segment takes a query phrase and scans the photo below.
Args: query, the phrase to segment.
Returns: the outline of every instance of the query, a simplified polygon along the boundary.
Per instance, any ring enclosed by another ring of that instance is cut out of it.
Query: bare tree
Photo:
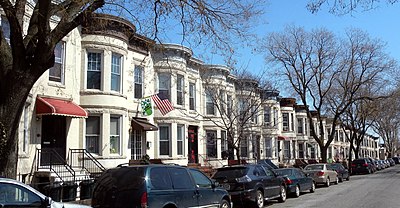
[[[223,158],[232,159],[236,159],[240,162],[242,157],[248,157],[248,143],[253,143],[253,157],[257,158],[257,140],[260,139],[260,132],[256,132],[262,124],[260,117],[262,110],[263,103],[261,98],[263,91],[272,87],[267,82],[260,77],[253,75],[246,71],[242,71],[233,75],[228,75],[224,78],[215,72],[216,68],[212,70],[208,69],[202,76],[203,84],[205,92],[206,106],[206,115],[204,115],[204,119],[226,132],[226,143],[227,147],[223,153]],[[225,142],[221,141],[224,145]]]
[[[337,37],[332,33],[324,29],[320,29],[308,32],[301,28],[291,27],[287,28],[283,33],[273,33],[267,38],[266,49],[268,50],[267,61],[277,64],[278,68],[276,70],[278,75],[286,77],[288,83],[294,90],[304,105],[310,125],[311,136],[315,139],[320,148],[322,162],[326,162],[327,156],[327,149],[333,140],[335,135],[335,127],[338,125],[340,116],[345,112],[350,105],[356,101],[370,98],[358,93],[362,87],[374,80],[379,80],[382,74],[393,67],[394,62],[383,53],[383,46],[379,40],[371,40],[368,35],[358,30],[349,30],[345,39],[341,39]],[[323,121],[326,116],[330,117],[331,127],[331,132],[325,132]],[[316,126],[312,123],[313,119],[312,111],[315,111],[315,115],[318,122]]]
[[[354,11],[359,10],[359,9],[363,11],[374,9],[379,6],[379,4],[383,1],[379,0],[367,0],[369,1],[361,0],[310,0],[307,5],[307,8],[313,13],[315,13],[319,11],[325,5],[326,5],[330,12],[334,14],[341,15],[351,13]],[[385,2],[389,4],[393,4],[398,2],[398,0],[385,0]]]
[[[143,31],[148,28],[154,39],[159,40],[159,35],[167,31],[161,27],[170,21],[182,26],[182,37],[196,39],[198,44],[204,44],[216,49],[219,45],[228,52],[234,51],[230,46],[228,51],[229,41],[239,37],[246,37],[248,27],[252,22],[252,18],[260,13],[258,1],[244,1],[239,2],[231,0],[215,1],[193,0],[188,1],[184,0],[129,1],[121,0],[59,0],[55,1],[43,0],[32,1],[22,0],[11,1],[7,0],[0,0],[0,6],[3,14],[9,23],[10,33],[9,37],[10,41],[6,41],[7,34],[0,32],[0,98],[0,156],[0,174],[10,177],[15,177],[16,171],[17,131],[24,104],[32,87],[41,75],[48,69],[54,65],[54,48],[59,41],[76,27],[82,24],[97,10],[101,8],[103,13],[120,14],[120,16],[130,17],[134,24],[138,24],[139,31]]]

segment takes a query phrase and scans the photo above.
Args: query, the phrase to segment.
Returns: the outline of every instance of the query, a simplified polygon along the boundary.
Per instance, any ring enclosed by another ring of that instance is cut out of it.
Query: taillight
[[[368,165],[369,164],[365,163],[361,166],[366,167],[368,167]]]
[[[141,207],[143,208],[147,208],[148,206],[147,202],[148,204],[147,192],[144,192],[141,197]]]
[[[317,171],[317,176],[323,176],[324,174],[324,172],[323,171],[319,171],[318,173]]]
[[[288,184],[292,184],[292,182],[290,178],[285,178],[285,183]]]
[[[351,164],[352,167],[356,167],[356,164]]]

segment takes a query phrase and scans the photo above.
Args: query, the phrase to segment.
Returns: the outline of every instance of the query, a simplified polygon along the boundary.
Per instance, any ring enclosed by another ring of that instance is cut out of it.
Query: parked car
[[[286,189],[288,194],[292,194],[295,197],[299,197],[301,192],[305,192],[308,191],[312,193],[315,191],[315,184],[313,178],[306,175],[301,169],[297,168],[282,168],[280,169],[276,169],[275,172],[279,175],[284,177],[286,185]]]
[[[381,169],[383,169],[387,168],[387,166],[384,162],[383,160],[378,160],[379,165],[380,163]]]
[[[379,160],[375,160],[374,162],[376,167],[378,171],[383,169],[384,167],[383,168],[383,164],[380,163]]]
[[[388,158],[388,162],[390,163],[390,166],[395,166],[395,162],[392,158]]]
[[[345,178],[348,182],[350,178],[350,175],[348,169],[347,169],[340,163],[333,163],[331,164],[330,164],[333,169],[337,172],[339,178],[339,182],[343,182],[343,181]]]
[[[232,205],[229,193],[197,169],[192,169],[175,165],[159,165],[153,164],[150,165],[123,166],[107,170],[100,177],[95,184],[93,192],[92,203],[92,207],[106,208],[111,207],[115,208],[126,207],[154,207],[158,208],[177,207],[217,207],[230,208]]]
[[[213,176],[212,178],[221,184],[230,194],[235,205],[240,204],[243,206],[247,206],[246,201],[257,207],[264,207],[264,200],[276,199],[280,202],[284,202],[286,199],[286,189],[284,179],[273,172],[274,171],[259,164],[247,164],[245,165],[237,165],[219,168]]]
[[[395,164],[400,164],[400,160],[399,157],[395,157],[391,158],[395,161]]]
[[[44,195],[32,187],[28,185],[12,179],[0,177],[0,207],[34,207],[41,208],[45,207],[52,208],[58,208],[62,207],[67,208],[88,208],[91,206],[82,205],[78,204],[66,203],[53,201],[51,198]]]
[[[369,174],[373,173],[372,167],[369,160],[365,158],[358,158],[360,159],[356,159],[351,162],[351,173],[354,174]]]
[[[369,161],[369,165],[371,166],[372,173],[376,172],[377,170],[377,168],[374,161],[376,161],[374,159],[370,158],[365,158]]]
[[[339,181],[339,180],[337,172],[329,165],[331,164],[324,163],[320,163],[318,164],[312,164],[308,165],[304,168],[304,172],[313,178],[316,184],[323,184],[327,187],[329,187],[331,183],[332,182],[338,185]]]

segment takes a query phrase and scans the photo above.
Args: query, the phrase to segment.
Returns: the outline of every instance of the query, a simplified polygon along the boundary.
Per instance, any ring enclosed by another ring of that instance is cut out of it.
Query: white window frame
[[[185,130],[184,125],[177,125],[177,155],[179,156],[183,156],[185,155],[185,151],[184,146],[185,148],[184,140]]]
[[[189,110],[195,110],[196,108],[196,87],[195,83],[189,83]]]
[[[86,58],[86,89],[93,89],[100,90],[104,89],[102,87],[103,80],[102,82],[103,76],[103,58],[104,60],[103,52],[101,51],[93,51],[89,50],[91,51],[87,51]],[[99,87],[98,88],[94,87],[90,87],[88,86],[89,84],[88,79],[89,81],[89,72],[99,73],[99,84],[98,82]],[[99,55],[100,56],[95,58],[100,58],[100,59],[99,63],[98,60],[92,60],[93,64],[95,64],[95,67],[88,67],[92,64],[89,64],[89,55],[92,54],[98,54],[95,56]]]
[[[159,156],[171,156],[171,126],[169,125],[159,125],[159,143]],[[166,143],[168,148],[168,153],[166,154],[162,154],[161,151],[162,142]],[[164,128],[166,128],[168,132],[167,133],[166,137],[164,137],[161,135],[163,127]]]
[[[111,56],[111,75],[110,81],[111,79],[110,87],[111,91],[120,92],[121,92],[122,88],[122,82],[123,62],[123,55],[116,53],[113,52]],[[114,88],[114,85],[116,85],[116,88]]]
[[[66,51],[65,47],[66,43],[63,41],[62,41],[58,43],[57,44],[54,50],[55,57],[55,61],[54,66],[49,69],[49,81],[56,82],[63,84],[64,84],[65,78],[64,79],[65,67],[65,55]],[[56,70],[56,65],[60,65],[60,77],[52,76],[51,73],[52,70]],[[59,54],[57,54],[57,48],[60,47],[61,47],[61,53]],[[57,55],[60,55],[60,57],[57,57]]]
[[[176,86],[177,93],[176,98],[176,104],[179,105],[183,106],[185,102],[184,91],[184,85],[185,79],[183,75],[179,75],[178,73],[177,77]]]
[[[110,141],[109,139],[110,147],[110,154],[116,154],[121,155],[122,153],[121,149],[122,137],[121,131],[122,123],[122,116],[120,115],[111,115],[110,118]],[[112,128],[111,130],[112,122],[113,120],[117,121],[116,131],[114,135],[112,131],[111,133]],[[114,137],[116,139],[116,143],[115,145],[113,141]]]
[[[144,67],[142,66],[136,65],[134,69],[134,98],[135,98],[139,99],[143,97],[143,79]],[[140,92],[139,91],[138,89],[140,89]],[[140,85],[140,88],[139,87]]]
[[[85,149],[89,152],[93,154],[100,154],[101,138],[101,123],[102,121],[101,116],[97,115],[91,115],[93,116],[89,116],[86,120],[85,129]],[[87,120],[90,118],[96,118],[98,123],[98,132],[91,133],[89,134],[87,130],[88,125]],[[97,146],[95,140],[95,145],[93,150],[90,150],[88,146],[88,137],[97,137]]]

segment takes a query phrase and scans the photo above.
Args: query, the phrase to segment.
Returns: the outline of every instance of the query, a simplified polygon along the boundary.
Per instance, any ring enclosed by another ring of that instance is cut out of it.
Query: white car
[[[32,187],[28,185],[12,179],[6,178],[0,178],[0,207],[37,207],[44,208],[42,207],[51,208],[90,208],[90,206],[69,203],[57,202],[53,201],[51,198],[44,195]]]

